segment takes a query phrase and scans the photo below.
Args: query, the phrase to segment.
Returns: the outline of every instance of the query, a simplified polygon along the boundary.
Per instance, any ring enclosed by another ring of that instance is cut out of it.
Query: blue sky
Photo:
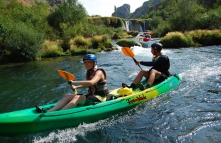
[[[110,16],[111,16],[114,11],[114,6],[119,7],[123,5],[124,4],[129,4],[131,6],[130,9],[131,11],[129,12],[134,12],[136,8],[141,7],[145,1],[149,1],[147,0],[79,0],[77,1],[83,5],[90,16],[93,15]]]

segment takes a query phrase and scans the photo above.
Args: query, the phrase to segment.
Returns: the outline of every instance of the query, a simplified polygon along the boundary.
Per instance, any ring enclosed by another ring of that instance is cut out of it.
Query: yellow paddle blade
[[[134,54],[130,48],[128,47],[124,47],[120,49],[122,50],[122,52],[127,56],[133,58],[134,58]]]
[[[69,81],[72,80],[76,79],[74,78],[76,77],[72,74],[68,72],[60,70],[57,70],[60,75],[60,76]]]

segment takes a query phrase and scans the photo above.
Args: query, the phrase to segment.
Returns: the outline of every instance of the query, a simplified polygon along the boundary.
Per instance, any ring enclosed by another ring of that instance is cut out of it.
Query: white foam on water
[[[35,137],[36,138],[32,141],[35,143],[43,143],[48,142],[46,143],[55,142],[63,143],[72,142],[77,142],[77,140],[76,136],[86,136],[84,135],[88,132],[90,132],[95,130],[100,127],[96,125],[99,123],[97,121],[96,123],[86,124],[82,124],[75,128],[69,128],[62,130],[54,131],[52,132],[48,135],[44,137],[41,136]]]
[[[45,136],[41,135],[35,136],[33,141],[31,142],[38,143],[52,143],[57,142],[61,143],[74,142],[78,142],[77,135],[85,139],[83,140],[87,140],[85,136],[86,136],[87,133],[102,129],[108,127],[108,128],[116,124],[125,122],[126,120],[130,120],[130,115],[129,115],[131,111],[130,110],[123,116],[115,115],[103,120],[100,120],[96,122],[92,123],[87,123],[89,124],[84,123],[74,128],[69,128],[61,130],[52,131],[52,132]]]

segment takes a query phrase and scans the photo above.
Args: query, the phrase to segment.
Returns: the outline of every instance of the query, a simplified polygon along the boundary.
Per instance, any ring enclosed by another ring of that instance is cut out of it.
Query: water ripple
[[[89,124],[83,124],[75,128],[69,128],[62,130],[55,130],[13,137],[0,137],[1,142],[33,142],[37,143],[50,142],[74,142],[89,143],[87,142],[128,143],[136,142],[145,143],[159,143],[176,142],[180,143],[199,142],[212,142],[216,143],[221,142],[221,73],[221,62],[220,58],[221,52],[221,46],[209,46],[211,47],[168,49],[162,51],[169,56],[171,61],[170,73],[181,73],[183,80],[179,87],[161,96],[139,105],[130,110],[104,120]],[[72,92],[69,86],[64,79],[60,78],[57,72],[59,68],[70,72],[74,74],[77,80],[85,79],[85,70],[83,65],[81,56],[76,57],[62,57],[27,63],[0,66],[0,75],[5,75],[0,77],[0,113],[32,107],[37,104],[41,105],[56,102],[69,92]],[[119,49],[111,52],[104,52],[97,54],[99,60],[98,65],[107,71],[110,90],[120,86],[122,82],[131,83],[135,76],[141,69],[133,63],[132,58],[125,56]],[[151,60],[150,48],[133,47],[133,51],[137,60]],[[142,66],[142,68],[147,70],[150,68]]]

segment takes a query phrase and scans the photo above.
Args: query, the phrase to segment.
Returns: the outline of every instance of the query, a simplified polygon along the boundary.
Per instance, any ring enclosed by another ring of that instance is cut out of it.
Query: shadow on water
[[[5,143],[18,142],[34,142],[38,143],[45,142],[105,142],[113,143],[118,142],[184,142],[212,142],[216,143],[221,142],[221,76],[221,62],[220,58],[221,54],[221,46],[209,46],[211,47],[192,48],[170,49],[163,50],[163,52],[170,57],[171,64],[170,73],[182,73],[183,80],[179,87],[161,96],[139,105],[131,110],[104,120],[89,124],[83,124],[75,128],[69,128],[61,130],[55,130],[12,137],[0,137],[1,142]],[[0,66],[0,113],[32,107],[37,104],[41,105],[56,102],[62,98],[66,93],[72,92],[67,83],[58,75],[57,70],[62,69],[70,72],[74,74],[77,80],[85,79],[85,69],[84,69],[81,56],[77,57],[63,57],[27,63]],[[132,59],[123,55],[119,49],[111,52],[104,52],[97,54],[98,60],[98,65],[106,70],[109,82],[109,89],[120,87],[122,82],[130,83],[139,71],[139,67],[135,65]],[[133,51],[137,60],[151,60],[152,56],[149,48],[134,47]],[[141,66],[144,70],[149,68]],[[86,92],[84,90],[79,92]]]

